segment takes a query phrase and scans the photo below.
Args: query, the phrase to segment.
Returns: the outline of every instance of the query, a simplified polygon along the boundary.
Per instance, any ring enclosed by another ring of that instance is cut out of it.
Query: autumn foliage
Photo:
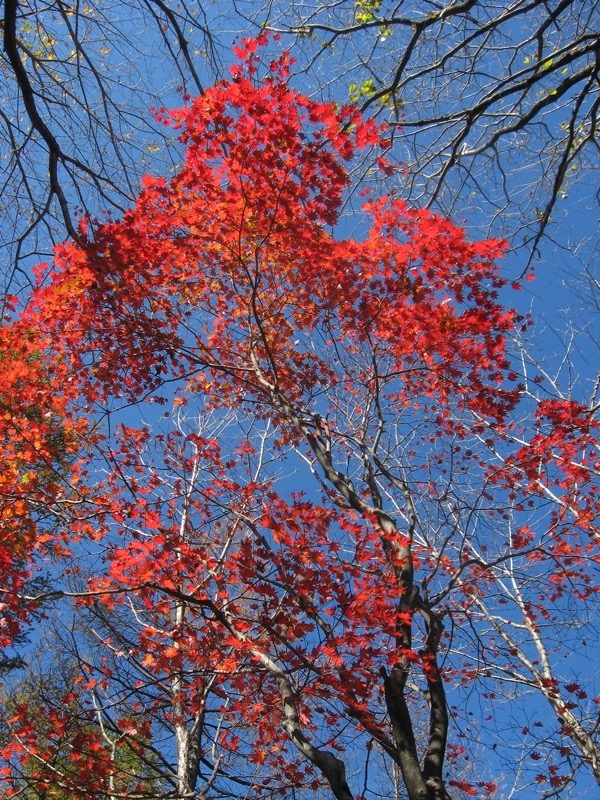
[[[410,800],[494,795],[498,780],[470,769],[450,719],[463,685],[488,685],[488,714],[495,715],[494,689],[505,678],[538,691],[551,712],[558,745],[547,780],[558,788],[569,780],[564,766],[576,757],[598,775],[597,756],[584,708],[573,714],[572,694],[583,689],[555,673],[541,631],[560,624],[573,601],[590,601],[598,513],[596,427],[588,408],[572,400],[541,394],[512,369],[507,342],[525,322],[500,303],[499,241],[469,242],[460,228],[428,211],[411,209],[394,195],[367,200],[368,232],[358,240],[339,236],[335,228],[350,180],[348,166],[359,150],[375,148],[383,174],[394,171],[385,159],[385,133],[350,109],[313,101],[288,86],[286,56],[273,64],[268,78],[256,79],[256,42],[245,42],[232,77],[176,112],[161,111],[165,123],[182,132],[186,163],[170,180],[148,176],[133,208],[117,221],[81,221],[81,241],[62,245],[28,302],[0,331],[5,382],[0,398],[2,536],[0,566],[5,577],[5,645],[27,618],[28,579],[51,562],[55,597],[70,597],[94,639],[72,653],[74,669],[62,701],[14,704],[3,744],[7,797],[30,785],[41,797],[48,786],[70,797],[174,797],[261,796],[329,790],[340,800],[361,796],[369,779],[391,794],[391,763]]]

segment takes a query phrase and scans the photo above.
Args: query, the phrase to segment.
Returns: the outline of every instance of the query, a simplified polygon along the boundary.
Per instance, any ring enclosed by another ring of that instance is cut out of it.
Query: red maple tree
[[[166,123],[183,130],[185,165],[169,180],[147,177],[135,207],[120,220],[81,225],[87,242],[64,244],[18,320],[2,329],[3,358],[12,362],[10,395],[3,393],[2,445],[10,467],[2,480],[6,534],[2,568],[11,579],[4,594],[11,609],[27,609],[24,572],[36,548],[60,560],[65,545],[78,554],[55,596],[70,596],[91,637],[72,651],[68,690],[59,702],[14,702],[3,747],[8,797],[27,786],[69,797],[215,797],[319,792],[325,784],[339,800],[369,795],[371,780],[387,788],[399,780],[409,800],[494,795],[496,781],[465,773],[462,739],[448,739],[461,685],[534,687],[549,703],[559,728],[551,767],[535,778],[559,790],[573,775],[562,767],[577,758],[599,776],[598,755],[579,682],[564,683],[553,665],[546,632],[563,622],[572,602],[591,599],[597,508],[595,424],[587,407],[562,397],[541,399],[512,373],[506,342],[524,322],[500,303],[499,241],[471,242],[449,220],[409,207],[392,195],[367,202],[370,229],[362,240],[336,238],[333,231],[350,180],[346,165],[361,147],[386,148],[381,130],[351,109],[310,100],[288,86],[286,56],[272,64],[268,78],[256,80],[256,41],[238,48],[246,66],[178,112],[162,112]],[[39,518],[40,503],[52,514],[52,525]],[[487,705],[493,717],[497,703],[488,687]],[[62,439],[51,453],[58,421]]]

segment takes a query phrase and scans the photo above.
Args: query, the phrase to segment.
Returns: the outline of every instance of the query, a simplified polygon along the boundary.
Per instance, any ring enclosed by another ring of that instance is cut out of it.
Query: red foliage
[[[168,711],[164,695],[148,706],[178,727],[203,712],[221,714],[215,742],[229,760],[268,766],[255,791],[293,783],[315,787],[293,724],[331,750],[341,747],[347,725],[354,726],[389,753],[399,746],[388,734],[394,694],[404,692],[405,673],[412,669],[427,685],[430,698],[444,691],[439,655],[444,614],[478,618],[485,597],[497,595],[498,566],[518,557],[531,566],[552,564],[542,583],[558,596],[575,575],[583,592],[588,579],[579,532],[592,530],[599,501],[589,475],[594,428],[585,407],[552,399],[538,404],[529,438],[510,421],[520,397],[509,368],[505,341],[519,320],[498,301],[502,282],[494,262],[504,250],[499,241],[469,242],[460,228],[428,211],[411,209],[393,195],[366,204],[371,227],[363,240],[339,239],[332,234],[350,178],[345,165],[361,147],[386,146],[374,123],[362,121],[355,109],[314,102],[288,87],[284,57],[258,85],[254,80],[256,42],[244,41],[239,51],[251,66],[169,116],[187,146],[184,167],[170,180],[147,177],[134,207],[119,221],[88,225],[88,244],[67,243],[56,250],[53,272],[39,285],[18,321],[0,330],[1,356],[8,382],[2,396],[0,438],[8,468],[1,478],[3,535],[0,566],[8,577],[6,600],[19,613],[19,595],[31,551],[89,537],[103,547],[104,571],[90,578],[80,602],[125,614],[132,602],[139,631],[127,654],[149,686],[171,682]],[[217,420],[233,409],[240,420],[236,435],[204,436],[202,431],[123,423],[91,438],[85,419],[115,403],[165,402],[160,393],[175,395],[175,407],[213,412]],[[529,522],[487,539],[463,519],[463,507],[496,523],[508,518],[501,502],[521,503],[558,493],[548,543]],[[98,779],[84,790],[94,793],[115,768],[102,739],[77,732],[69,788],[85,773]],[[309,497],[278,484],[276,470],[264,466],[264,448],[284,465],[299,451],[320,476],[323,493]],[[3,756],[29,764],[36,754],[31,717],[23,710],[11,722],[16,733]],[[51,782],[50,755],[70,718],[53,718],[35,780]],[[518,601],[528,630],[535,631],[539,614],[549,616],[536,592]],[[47,527],[35,509],[75,506],[58,530]],[[136,738],[142,701],[117,723],[118,736]],[[103,465],[93,480],[76,457],[93,444]],[[452,780],[448,784],[474,796],[495,784]],[[485,646],[513,661],[519,648],[491,638]],[[97,666],[98,687],[111,684],[111,668]],[[431,720],[442,726],[439,698]],[[300,753],[290,755],[283,728]],[[464,681],[481,673],[465,664]],[[553,700],[558,694],[532,679]]]

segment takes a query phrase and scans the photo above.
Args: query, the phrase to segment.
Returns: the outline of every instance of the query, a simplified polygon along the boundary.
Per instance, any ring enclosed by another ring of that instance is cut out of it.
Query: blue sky
[[[553,375],[559,373],[562,386],[575,377],[575,395],[581,399],[589,395],[596,372],[598,359],[597,344],[600,332],[597,309],[598,295],[594,297],[580,278],[582,262],[587,261],[586,248],[572,256],[562,247],[546,242],[542,248],[542,258],[536,269],[536,281],[524,282],[520,292],[506,291],[506,302],[524,312],[531,312],[537,322],[533,336],[535,354]],[[565,212],[561,236],[563,242],[584,242],[597,234],[598,215],[589,204],[589,183],[585,178],[580,185],[575,184],[568,190],[568,197],[563,200]],[[506,704],[496,722],[499,727],[513,732],[533,723],[538,717],[547,721],[545,708],[539,699],[532,698],[521,701],[512,700]],[[489,226],[486,209],[475,200],[470,207],[462,209],[456,221],[465,225],[474,236],[482,236]],[[147,150],[143,167],[154,174],[164,172],[167,164],[178,159],[163,151],[154,152],[152,141],[140,143],[140,151]],[[593,658],[588,661],[579,658],[575,647],[570,642],[571,656],[565,665],[570,673],[577,675],[594,666]],[[522,273],[523,251],[507,255],[503,269],[510,281]],[[164,93],[164,105],[179,105],[176,78],[165,75],[164,84],[169,87]],[[301,60],[293,83],[300,89],[314,90],[314,79],[303,77]],[[572,373],[563,358],[565,342],[570,340],[570,330],[576,331],[572,354]],[[155,93],[160,94],[163,81],[161,66],[151,67]],[[592,796],[593,784],[581,776],[577,797]],[[327,90],[334,99],[345,97],[347,86],[343,80]],[[223,29],[220,34],[222,52],[226,54],[233,36],[232,30]],[[357,227],[356,217],[342,223],[341,232],[360,230],[360,215]],[[485,726],[486,701],[479,698],[475,706],[483,717],[476,722]],[[485,757],[495,766],[495,751],[488,750]],[[538,175],[532,173],[530,190],[534,193]],[[519,795],[519,800],[527,800],[527,793]],[[497,221],[499,228],[504,224],[500,216]],[[324,59],[321,75],[328,65]],[[208,74],[204,70],[203,79],[209,81]],[[578,632],[573,630],[572,634],[576,642]],[[402,193],[402,184],[396,188]],[[155,413],[150,409],[152,419]]]

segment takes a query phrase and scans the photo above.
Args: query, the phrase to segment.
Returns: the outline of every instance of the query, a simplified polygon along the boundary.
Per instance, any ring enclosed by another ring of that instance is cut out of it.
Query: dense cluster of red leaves
[[[2,535],[0,555],[8,614],[4,642],[17,631],[14,614],[26,613],[19,595],[32,551],[60,554],[59,544],[87,537],[103,544],[105,571],[90,578],[80,602],[123,611],[134,602],[141,631],[130,653],[149,683],[173,680],[169,710],[162,696],[155,704],[175,727],[208,712],[243,721],[243,731],[222,721],[217,738],[224,754],[268,769],[254,780],[256,791],[318,786],[320,777],[285,744],[286,725],[297,725],[334,751],[349,723],[392,753],[381,674],[411,665],[433,686],[442,680],[433,628],[434,606],[418,598],[413,574],[451,610],[467,613],[496,580],[482,550],[460,537],[416,537],[411,505],[441,498],[451,460],[452,475],[479,476],[482,485],[524,507],[535,497],[555,498],[549,544],[524,523],[489,547],[553,567],[545,585],[558,595],[575,575],[581,592],[591,591],[581,533],[591,531],[598,516],[598,496],[590,481],[594,427],[585,407],[552,399],[539,404],[529,437],[509,419],[520,398],[506,353],[506,338],[520,321],[498,301],[500,242],[467,242],[462,230],[428,211],[411,209],[393,195],[366,203],[371,229],[362,240],[336,238],[333,233],[349,178],[345,165],[361,147],[386,147],[382,132],[352,109],[311,101],[288,86],[284,57],[262,83],[253,80],[253,43],[243,45],[249,66],[164,120],[184,133],[185,164],[170,181],[147,176],[135,206],[118,221],[81,226],[88,243],[68,243],[56,250],[55,262],[18,318],[0,330],[4,382],[0,408]],[[269,445],[275,458],[296,448],[322,470],[323,495],[279,489],[273,474],[256,472],[260,444],[242,424],[234,442],[193,431],[158,433],[145,424],[89,433],[91,419],[113,403],[162,403],[168,393],[179,409],[237,415],[274,426]],[[15,734],[3,751],[7,760],[20,758],[41,788],[53,781],[50,763],[69,720],[46,726],[42,755],[36,747],[30,711],[24,706],[9,721]],[[62,785],[91,797],[116,768],[101,737],[89,735],[71,771],[61,776]],[[146,703],[139,700],[119,722],[122,741],[150,740]],[[102,479],[81,474],[81,453],[103,459]],[[85,669],[107,686],[115,672],[108,662]],[[416,613],[422,613],[427,631],[418,647],[410,642]],[[294,719],[281,685],[297,674]],[[384,487],[396,499],[397,524],[383,506]],[[475,796],[478,784],[456,779],[449,784]],[[99,782],[80,786],[82,773]]]
[[[61,504],[82,496],[79,489],[80,465],[79,459],[87,431],[86,419],[72,414],[69,404],[80,393],[65,363],[51,355],[53,346],[45,331],[35,324],[17,320],[0,326],[0,363],[2,371],[2,388],[0,392],[0,445],[2,449],[2,469],[0,473],[0,569],[2,592],[0,596],[0,647],[6,647],[22,629],[19,620],[27,619],[27,607],[19,598],[23,583],[30,576],[30,558],[33,551],[51,549],[56,555],[65,552],[65,543],[48,531]]]

